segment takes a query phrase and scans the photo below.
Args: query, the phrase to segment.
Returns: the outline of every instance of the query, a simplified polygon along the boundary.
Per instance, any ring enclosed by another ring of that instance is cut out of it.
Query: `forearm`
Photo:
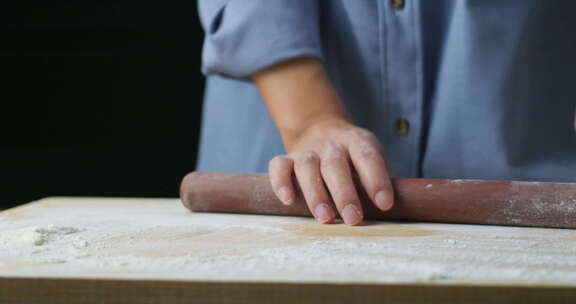
[[[325,125],[335,127],[340,124],[344,125],[349,124],[349,119],[343,104],[336,91],[331,84],[328,76],[322,64],[317,59],[301,58],[282,63],[255,73],[252,78],[258,87],[271,114],[280,132],[287,150],[290,150],[305,131],[312,127]]]

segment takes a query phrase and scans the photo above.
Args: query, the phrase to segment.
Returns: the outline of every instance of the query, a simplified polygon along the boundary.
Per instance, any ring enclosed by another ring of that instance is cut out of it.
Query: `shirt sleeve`
[[[283,61],[300,57],[322,58],[318,25],[319,21],[318,0],[199,0],[199,7],[200,19],[205,32],[205,37],[202,55],[202,72],[206,75],[218,74],[229,77],[244,78],[259,70]]]

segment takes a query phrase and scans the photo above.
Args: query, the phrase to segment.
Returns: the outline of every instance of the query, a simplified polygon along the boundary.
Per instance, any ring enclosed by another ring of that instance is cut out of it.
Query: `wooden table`
[[[190,213],[175,199],[148,199],[48,198],[0,213],[0,303],[320,303],[576,303],[576,230],[420,223],[368,223],[360,227],[348,227],[342,224],[320,225],[308,218],[271,216]]]

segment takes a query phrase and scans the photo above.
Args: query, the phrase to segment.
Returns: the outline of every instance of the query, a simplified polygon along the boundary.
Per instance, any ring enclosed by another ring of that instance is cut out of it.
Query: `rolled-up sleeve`
[[[202,57],[202,72],[207,75],[217,74],[229,77],[240,78],[245,78],[257,71],[280,62],[299,57],[310,57],[322,59],[322,55],[318,25],[319,21],[318,0],[199,0],[199,10],[201,22],[206,34],[204,42]]]

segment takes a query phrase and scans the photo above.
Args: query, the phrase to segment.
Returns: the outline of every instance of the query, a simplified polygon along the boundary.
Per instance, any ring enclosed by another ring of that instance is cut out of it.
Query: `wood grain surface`
[[[341,224],[319,225],[309,218],[274,216],[191,213],[176,199],[139,199],[49,198],[0,213],[0,303],[316,303],[320,302],[349,303],[575,303],[576,297],[576,230],[445,224],[369,222],[359,227],[349,227]],[[47,239],[41,246],[14,238],[15,232],[48,231],[53,227],[75,227],[78,232]],[[79,240],[87,242],[80,248],[73,247]]]

